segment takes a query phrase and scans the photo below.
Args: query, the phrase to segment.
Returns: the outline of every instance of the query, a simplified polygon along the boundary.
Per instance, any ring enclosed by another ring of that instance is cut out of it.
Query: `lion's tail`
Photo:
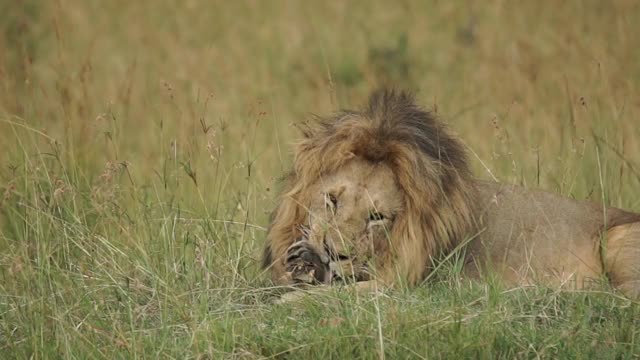
[[[606,247],[603,253],[603,258],[604,266],[611,283],[628,297],[640,299],[640,222],[633,222],[627,224],[615,226],[609,229],[606,234]]]

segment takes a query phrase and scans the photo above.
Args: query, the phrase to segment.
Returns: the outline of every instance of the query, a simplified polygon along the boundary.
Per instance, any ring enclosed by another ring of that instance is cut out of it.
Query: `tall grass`
[[[0,358],[368,358],[515,357],[630,358],[640,355],[640,306],[609,292],[576,292],[537,288],[506,289],[494,283],[472,284],[447,276],[419,289],[369,297],[340,291],[289,305],[271,305],[277,294],[257,265],[269,210],[273,208],[278,178],[290,164],[290,146],[298,135],[291,124],[344,107],[359,106],[371,89],[386,83],[416,90],[419,101],[437,112],[466,141],[478,178],[495,178],[640,211],[640,42],[636,36],[640,7],[636,1],[442,2],[336,2],[76,1],[43,2],[26,0],[0,4]]]

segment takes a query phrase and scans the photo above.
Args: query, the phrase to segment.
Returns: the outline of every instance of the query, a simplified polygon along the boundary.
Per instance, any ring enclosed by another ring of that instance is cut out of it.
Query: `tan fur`
[[[640,222],[611,227],[607,232],[606,239],[606,250],[603,257],[605,269],[610,277],[612,284],[631,297],[640,298]]]
[[[424,280],[433,267],[434,261],[461,246],[465,254],[464,274],[473,278],[492,272],[511,284],[546,283],[584,288],[605,275],[611,279],[612,284],[630,296],[640,296],[640,215],[562,197],[552,193],[525,189],[517,186],[476,180],[471,177],[462,146],[440,122],[414,104],[412,97],[403,93],[381,91],[372,95],[367,106],[361,111],[347,111],[328,119],[322,119],[303,129],[305,137],[296,149],[293,171],[286,177],[285,188],[273,215],[266,242],[264,262],[271,269],[274,281],[281,284],[289,283],[285,260],[289,246],[304,235],[317,253],[330,255],[335,272],[355,275],[359,280],[377,279],[389,287],[401,283],[414,286]],[[308,235],[301,234],[301,225],[310,228]]]

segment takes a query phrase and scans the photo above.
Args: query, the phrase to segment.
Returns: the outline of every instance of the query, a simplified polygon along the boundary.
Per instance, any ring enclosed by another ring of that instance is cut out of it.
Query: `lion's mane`
[[[271,267],[275,281],[283,269],[283,261],[286,250],[300,234],[300,226],[307,218],[306,205],[312,195],[308,191],[309,186],[322,176],[349,164],[349,160],[356,156],[374,163],[383,162],[392,168],[398,184],[404,194],[404,209],[397,215],[390,232],[391,254],[378,254],[388,260],[399,279],[413,285],[423,280],[432,265],[432,260],[449,251],[472,233],[475,225],[473,216],[475,192],[463,146],[433,114],[418,107],[411,94],[389,90],[380,90],[372,94],[365,108],[359,111],[342,111],[329,118],[317,118],[301,127],[304,138],[296,145],[293,168],[284,179],[284,188],[272,216],[263,257],[264,267]]]

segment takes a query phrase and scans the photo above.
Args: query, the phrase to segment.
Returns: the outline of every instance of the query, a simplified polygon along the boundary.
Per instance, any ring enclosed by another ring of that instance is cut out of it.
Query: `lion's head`
[[[271,267],[275,282],[285,282],[287,250],[298,238],[305,237],[316,252],[336,264],[348,264],[349,272],[360,280],[374,276],[388,283],[403,282],[415,284],[424,278],[430,267],[432,259],[455,245],[468,235],[473,225],[472,208],[474,193],[463,147],[433,115],[419,108],[407,93],[383,90],[374,93],[363,111],[343,111],[330,118],[317,120],[303,127],[304,138],[296,149],[293,169],[285,179],[285,188],[272,218],[264,254],[264,264]]]

